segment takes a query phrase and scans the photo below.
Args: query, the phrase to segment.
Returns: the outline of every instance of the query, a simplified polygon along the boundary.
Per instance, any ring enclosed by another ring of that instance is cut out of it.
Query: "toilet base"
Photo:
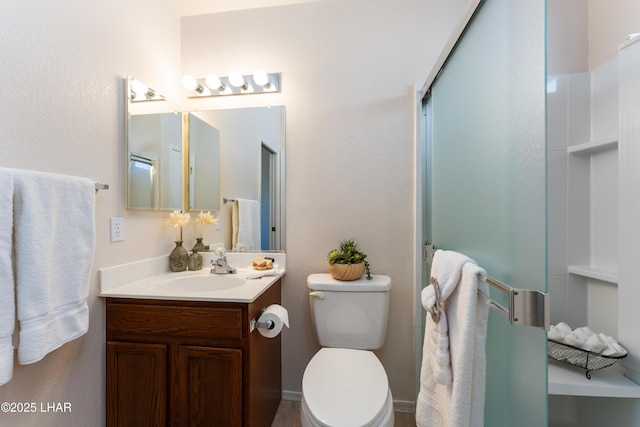
[[[373,427],[394,427],[394,420],[393,401],[391,392],[389,389],[386,405],[385,403],[386,409],[381,418],[371,425]],[[308,414],[309,409],[308,408],[303,395],[302,395],[300,408],[301,422],[302,427],[334,427],[332,426],[328,426],[315,422]]]

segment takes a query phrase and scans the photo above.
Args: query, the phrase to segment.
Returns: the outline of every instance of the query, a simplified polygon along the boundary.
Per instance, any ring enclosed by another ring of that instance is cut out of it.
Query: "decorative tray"
[[[548,340],[548,356],[553,359],[574,366],[585,369],[587,378],[591,380],[591,371],[602,369],[614,364],[619,360],[625,358],[627,354],[619,356],[607,356],[602,354],[589,351],[549,339]]]

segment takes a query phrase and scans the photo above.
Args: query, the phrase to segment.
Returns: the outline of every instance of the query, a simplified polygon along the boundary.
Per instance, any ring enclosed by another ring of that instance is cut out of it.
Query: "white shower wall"
[[[564,321],[575,327],[588,325],[591,329],[613,336],[632,353],[622,365],[637,366],[637,334],[630,324],[637,324],[634,296],[637,282],[618,276],[620,237],[635,232],[636,226],[620,226],[619,192],[620,180],[629,179],[629,174],[620,174],[618,143],[598,149],[567,153],[568,148],[593,141],[619,141],[619,78],[618,59],[614,58],[593,71],[552,77],[556,90],[548,93],[549,249],[549,290],[551,294],[551,323]],[[640,421],[640,400],[632,398],[583,397],[572,395],[549,395],[549,427],[598,426],[614,418],[619,425],[638,425]],[[573,266],[586,266],[604,275],[606,280],[566,272]],[[616,365],[608,370],[619,370]]]
[[[617,268],[618,240],[617,178],[617,149],[600,150],[597,154],[585,153],[568,153],[567,148],[595,141],[617,138],[617,61],[613,61],[592,72],[549,76],[548,108],[549,204],[549,283],[552,307],[551,311],[552,323],[563,321],[574,327],[589,325],[593,329],[617,337],[617,287],[611,283],[567,273],[568,266],[591,266],[614,272]],[[596,309],[603,304],[608,310]]]

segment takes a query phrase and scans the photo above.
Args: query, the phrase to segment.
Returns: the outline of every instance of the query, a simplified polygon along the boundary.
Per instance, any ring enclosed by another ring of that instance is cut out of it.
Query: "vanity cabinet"
[[[250,331],[252,319],[257,319],[262,309],[281,300],[280,279],[252,303],[106,298],[107,334],[107,426],[190,426],[267,427],[271,425],[281,398],[281,336],[270,339],[265,338],[256,330]]]

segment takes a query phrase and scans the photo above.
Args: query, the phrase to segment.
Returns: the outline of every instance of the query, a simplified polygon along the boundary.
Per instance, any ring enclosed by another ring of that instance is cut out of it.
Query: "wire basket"
[[[619,360],[625,358],[627,354],[620,356],[607,356],[597,353],[592,352],[563,343],[548,339],[548,356],[553,359],[574,366],[585,369],[587,379],[591,379],[591,371],[602,369],[614,364]]]

